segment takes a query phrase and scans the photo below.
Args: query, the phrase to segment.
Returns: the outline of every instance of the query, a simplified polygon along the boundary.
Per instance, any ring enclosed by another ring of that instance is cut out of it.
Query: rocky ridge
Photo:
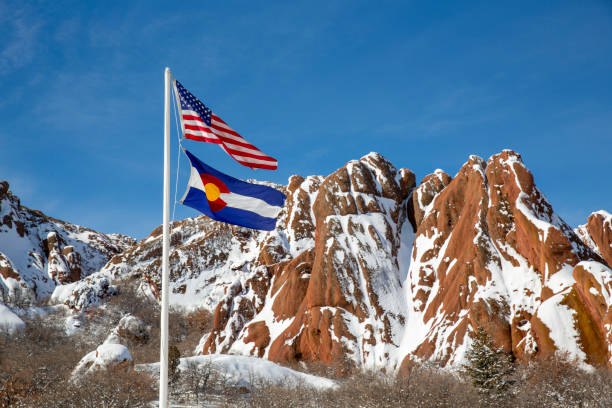
[[[612,272],[609,267],[612,241],[610,214],[601,211],[590,216],[587,223],[573,231],[553,210],[517,153],[505,150],[486,161],[472,155],[453,178],[439,169],[416,185],[414,173],[404,168],[399,170],[376,152],[352,161],[329,176],[291,177],[287,186],[274,186],[288,195],[274,231],[261,232],[214,222],[204,216],[173,222],[171,232],[171,303],[191,308],[204,307],[214,312],[214,330],[202,339],[197,351],[204,354],[221,353],[252,355],[278,362],[305,361],[337,362],[393,371],[408,369],[413,360],[432,361],[443,365],[460,363],[470,342],[469,332],[483,326],[498,344],[523,361],[559,352],[590,365],[612,366]],[[158,227],[144,240],[115,255],[101,269],[82,280],[62,285],[54,293],[54,300],[81,311],[107,294],[113,280],[130,277],[138,280],[143,294],[158,297],[162,229]],[[73,274],[67,252],[64,267],[57,267],[53,279]]]
[[[590,248],[597,254],[603,258],[608,265],[612,265],[612,215],[606,211],[602,210],[590,214],[586,224],[578,226],[575,231],[576,233],[583,241]]]
[[[405,287],[411,335],[405,337],[407,356],[404,360],[404,367],[414,358],[454,363],[460,361],[469,342],[468,332],[483,326],[497,343],[520,359],[525,360],[559,351],[593,365],[611,365],[612,273],[602,258],[587,246],[554,212],[550,204],[536,187],[532,176],[516,152],[504,151],[485,161],[473,155],[448,185],[431,201],[417,230],[412,262]]]
[[[8,304],[38,301],[51,295],[56,288],[69,283],[79,281],[100,270],[112,256],[123,251],[135,243],[134,239],[118,234],[108,235],[50,217],[37,210],[33,210],[21,205],[20,200],[9,191],[9,184],[4,180],[0,185],[0,301]]]
[[[198,352],[254,355],[279,362],[308,361],[337,362],[396,370],[408,367],[413,360],[428,360],[443,364],[458,364],[470,341],[468,334],[478,326],[486,328],[498,344],[523,361],[560,351],[591,365],[611,365],[612,276],[601,248],[606,248],[606,219],[597,233],[598,217],[590,217],[591,245],[560,219],[534,183],[533,177],[517,153],[505,150],[486,161],[472,155],[454,178],[439,169],[416,185],[413,172],[397,168],[375,152],[351,162],[329,176],[291,177],[285,191],[288,199],[274,231],[260,232],[219,224],[202,217],[173,223],[171,267],[173,303],[214,310],[214,330],[202,339]],[[104,269],[116,275],[137,271],[149,293],[157,294],[161,232],[158,228],[143,242],[113,259]]]

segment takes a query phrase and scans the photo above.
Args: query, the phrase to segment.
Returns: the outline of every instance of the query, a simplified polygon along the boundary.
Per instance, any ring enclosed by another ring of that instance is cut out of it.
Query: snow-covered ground
[[[337,381],[304,373],[284,367],[270,361],[254,357],[237,355],[212,354],[214,355],[207,355],[188,357],[180,359],[179,370],[184,371],[191,365],[195,363],[199,366],[204,366],[211,364],[218,373],[224,375],[229,385],[249,388],[253,385],[260,384],[267,384],[289,386],[307,386],[319,389],[332,389],[338,386]],[[155,378],[159,378],[159,362],[150,364],[139,364],[135,366],[135,370],[148,372]]]
[[[0,331],[6,331],[10,333],[14,333],[17,330],[24,328],[25,324],[18,315],[12,312],[9,308],[2,304],[0,304]]]

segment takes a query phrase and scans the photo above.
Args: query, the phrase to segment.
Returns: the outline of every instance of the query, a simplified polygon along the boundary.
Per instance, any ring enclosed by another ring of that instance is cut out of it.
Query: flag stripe
[[[220,193],[220,199],[226,202],[227,206],[253,212],[263,217],[272,218],[276,218],[283,207],[269,205],[268,203],[255,197],[241,195],[234,193],[224,194],[226,193]]]
[[[186,124],[197,126],[207,126],[203,121],[199,120],[185,120],[185,117],[183,117],[183,123]]]
[[[215,140],[215,143],[221,143],[220,139],[215,135],[211,133],[194,130],[186,130],[184,134],[186,135],[189,134],[196,136],[199,136],[211,139],[211,140]]]
[[[209,128],[208,127],[195,125],[185,124],[185,126],[184,126],[186,130],[201,131],[207,133],[213,133],[213,130]]]
[[[240,142],[243,142],[248,143],[245,139],[238,135],[238,136],[235,135],[216,128],[214,126],[210,128],[212,129],[212,131],[216,134],[221,135],[228,139],[233,140]]]
[[[230,143],[223,142],[223,143],[232,153],[247,154],[252,156],[250,157],[260,158],[264,160],[274,161],[274,159],[267,157],[269,156],[262,155],[260,151],[247,148],[240,146],[234,145]]]
[[[223,123],[224,127],[213,125],[209,128],[199,117],[195,117],[191,115],[183,115],[185,129],[189,129],[191,131],[201,131],[207,133],[212,133],[218,136],[221,140],[228,148],[229,150],[241,152],[247,152],[255,155],[254,157],[258,157],[274,161],[276,160],[264,154],[234,131],[228,132],[224,130],[229,128]],[[198,132],[190,132],[188,133],[202,135]],[[218,119],[214,114],[213,119]],[[216,139],[212,139],[217,143],[219,142]],[[243,148],[249,149],[247,150],[241,148]],[[216,120],[213,121],[215,124]]]
[[[243,147],[249,149],[258,151],[262,156],[266,156],[266,155],[262,153],[254,146],[249,143],[243,139],[241,140],[237,140],[229,138],[215,131],[212,132],[221,140],[225,143]]]
[[[240,163],[251,168],[277,169],[277,160],[264,153],[247,141],[243,137],[184,88],[176,79],[174,85],[177,101],[180,106],[180,114],[184,137],[188,139],[218,144],[232,157]]]
[[[240,154],[240,155],[236,154],[232,154],[232,155],[235,159],[240,161],[243,162],[253,164],[258,164],[273,165],[276,161],[272,162],[265,160],[263,160],[258,158],[254,158],[248,157],[245,155]]]
[[[223,126],[219,126],[217,122],[213,120],[212,123],[211,128],[212,128],[226,134],[231,135],[238,137],[242,139],[242,137],[236,132],[231,129],[227,129],[229,128]]]
[[[230,152],[223,144],[218,145],[224,150],[231,156],[236,160],[247,167],[271,169],[276,167],[277,165],[276,161],[272,162],[267,162],[260,159],[253,158],[247,157],[242,154],[238,154]]]
[[[183,119],[188,120],[193,120],[198,121],[202,123],[206,123],[198,116],[190,113],[192,112],[190,111],[183,111],[185,112],[189,112],[189,114],[183,114]]]
[[[185,134],[185,138],[190,140],[206,142],[216,144],[220,144],[220,142],[218,140],[212,139],[205,137],[201,136],[197,136],[189,134]]]
[[[253,153],[257,157],[273,159],[259,151],[256,147],[247,142],[242,139],[242,142],[219,135],[218,133],[211,129],[203,126],[185,125],[185,135],[189,134],[198,136],[202,136],[211,140],[214,140],[214,143],[222,142],[224,144],[230,149],[234,151]]]

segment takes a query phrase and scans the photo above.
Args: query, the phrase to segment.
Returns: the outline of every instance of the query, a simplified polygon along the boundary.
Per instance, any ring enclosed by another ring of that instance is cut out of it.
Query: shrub
[[[612,407],[612,371],[604,368],[587,371],[583,370],[576,361],[567,360],[567,356],[553,355],[539,361],[521,365],[518,370],[519,386],[517,393],[517,406],[538,408],[543,407],[573,407],[577,406],[590,407]]]

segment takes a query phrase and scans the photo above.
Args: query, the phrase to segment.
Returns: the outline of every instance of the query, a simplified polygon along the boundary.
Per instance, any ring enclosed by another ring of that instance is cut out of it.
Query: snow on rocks
[[[72,378],[77,380],[88,374],[101,370],[114,369],[122,369],[129,370],[133,365],[133,359],[127,347],[120,344],[106,343],[101,345],[95,350],[84,356],[77,365],[72,374]]]
[[[578,236],[582,239],[584,243],[596,253],[601,256],[608,266],[612,266],[612,215],[606,211],[602,210],[590,214],[586,224],[578,226],[575,231]]]
[[[149,338],[150,328],[139,318],[130,314],[129,314],[122,317],[117,325],[108,336],[102,344],[121,344],[125,345],[136,344],[142,344],[147,342]]]
[[[122,251],[135,242],[132,238],[117,234],[107,235],[79,226],[49,217],[41,212],[23,207],[18,198],[11,193],[7,182],[0,182],[0,295],[11,299],[28,299],[32,302],[50,296],[56,287],[84,278],[101,269],[112,256]]]
[[[288,249],[277,264],[252,267],[230,286],[225,296],[216,307],[213,332],[203,341],[203,353],[229,352],[254,354],[275,361],[305,360],[330,362],[347,358],[357,365],[382,366],[389,364],[393,350],[402,333],[405,307],[401,287],[402,273],[399,269],[398,255],[402,254],[402,266],[407,263],[406,249],[402,245],[412,246],[412,229],[408,217],[408,200],[414,186],[414,174],[405,169],[398,171],[380,155],[371,153],[358,160],[353,161],[326,178],[303,178],[295,176],[290,179],[287,204],[273,233],[287,237]]]
[[[412,205],[415,221],[415,229],[421,222],[430,205],[438,193],[444,189],[449,184],[452,179],[447,173],[440,169],[436,169],[434,173],[427,176],[422,180],[420,184],[416,187],[412,196]]]
[[[68,306],[71,310],[80,311],[90,306],[99,304],[104,299],[117,293],[117,289],[111,284],[112,278],[106,272],[97,272],[79,281],[64,285],[58,285],[51,294],[50,301],[56,304],[62,304]]]
[[[270,238],[270,234],[215,222],[204,216],[174,222],[171,227],[170,274],[171,278],[170,291],[170,304],[190,309],[201,307],[213,309],[236,279],[253,265],[260,263],[261,250],[260,245],[264,239]],[[111,278],[137,276],[141,282],[141,289],[159,298],[162,238],[161,227],[155,229],[148,237],[126,251],[112,258],[99,274]],[[278,262],[277,256],[283,256],[283,239],[279,238],[272,241],[280,244],[279,255],[270,254],[272,262]]]
[[[594,299],[605,299],[610,287],[598,282],[608,281],[609,270],[600,260],[553,211],[551,206],[536,187],[532,176],[517,153],[507,150],[491,157],[486,163],[479,158],[471,157],[454,178],[428,205],[417,230],[413,258],[405,287],[408,301],[414,311],[406,325],[413,328],[404,335],[400,348],[407,356],[403,363],[408,364],[411,359],[431,360],[445,364],[459,364],[470,341],[467,334],[479,327],[485,328],[497,344],[522,360],[559,352],[593,365],[610,365],[609,328],[612,317],[609,304]]]
[[[101,369],[116,368],[128,370],[133,366],[133,359],[127,346],[133,344],[144,343],[148,340],[150,328],[138,317],[129,314],[122,317],[117,325],[106,338],[104,342],[93,351],[84,356],[73,371],[72,377],[76,379],[80,378],[84,375]]]
[[[174,302],[204,306],[214,311],[213,331],[202,339],[197,351],[205,354],[228,353],[252,355],[275,361],[311,360],[331,363],[343,361],[362,366],[395,369],[412,359],[431,360],[441,364],[459,364],[469,344],[469,332],[482,325],[498,344],[522,359],[564,351],[591,364],[609,364],[610,311],[606,299],[605,272],[597,254],[586,246],[558,216],[537,188],[518,154],[507,150],[486,161],[473,155],[453,179],[441,170],[425,178],[415,190],[413,173],[404,169],[398,171],[380,155],[370,154],[351,162],[328,177],[291,177],[285,191],[288,198],[274,231],[262,233],[220,225],[200,217],[174,224],[172,257]],[[108,264],[112,267],[137,270],[155,284],[160,259],[150,255],[159,248],[157,231],[141,244],[136,260],[129,251]],[[549,308],[571,329],[561,330],[551,322]],[[196,244],[212,248],[198,256]],[[591,336],[587,324],[598,328]],[[207,279],[194,285],[198,275]]]
[[[170,276],[170,303],[188,309],[203,307],[215,312],[212,332],[203,337],[196,351],[213,357],[219,353],[250,355],[280,362],[306,360],[400,370],[412,360],[429,360],[443,365],[460,363],[470,342],[469,333],[479,327],[486,328],[496,344],[524,360],[563,351],[589,365],[612,365],[611,273],[609,268],[612,246],[612,216],[603,211],[592,214],[587,223],[574,232],[553,210],[516,152],[506,150],[485,161],[472,155],[453,178],[439,169],[416,185],[413,172],[396,168],[375,152],[352,161],[329,176],[291,177],[287,187],[273,185],[288,195],[274,231],[261,232],[214,222],[204,216],[174,222],[171,227]],[[57,228],[42,231],[44,251],[32,251],[30,263],[38,280],[24,280],[22,260],[5,254],[31,252],[29,242],[20,238],[30,228],[15,221],[16,206],[9,207],[0,182],[0,251],[0,287],[5,294],[29,288],[31,292],[52,294],[51,300],[79,311],[115,293],[115,279],[129,277],[139,279],[142,294],[158,297],[161,258],[161,226],[140,242],[113,256],[99,272],[89,272],[85,253],[71,240],[83,234],[66,234]],[[128,344],[118,328],[106,339],[108,344]],[[66,284],[78,263],[85,279]],[[125,241],[110,234],[107,238],[121,246]],[[48,260],[51,252],[66,265]],[[1,217],[11,211],[11,224]]]

